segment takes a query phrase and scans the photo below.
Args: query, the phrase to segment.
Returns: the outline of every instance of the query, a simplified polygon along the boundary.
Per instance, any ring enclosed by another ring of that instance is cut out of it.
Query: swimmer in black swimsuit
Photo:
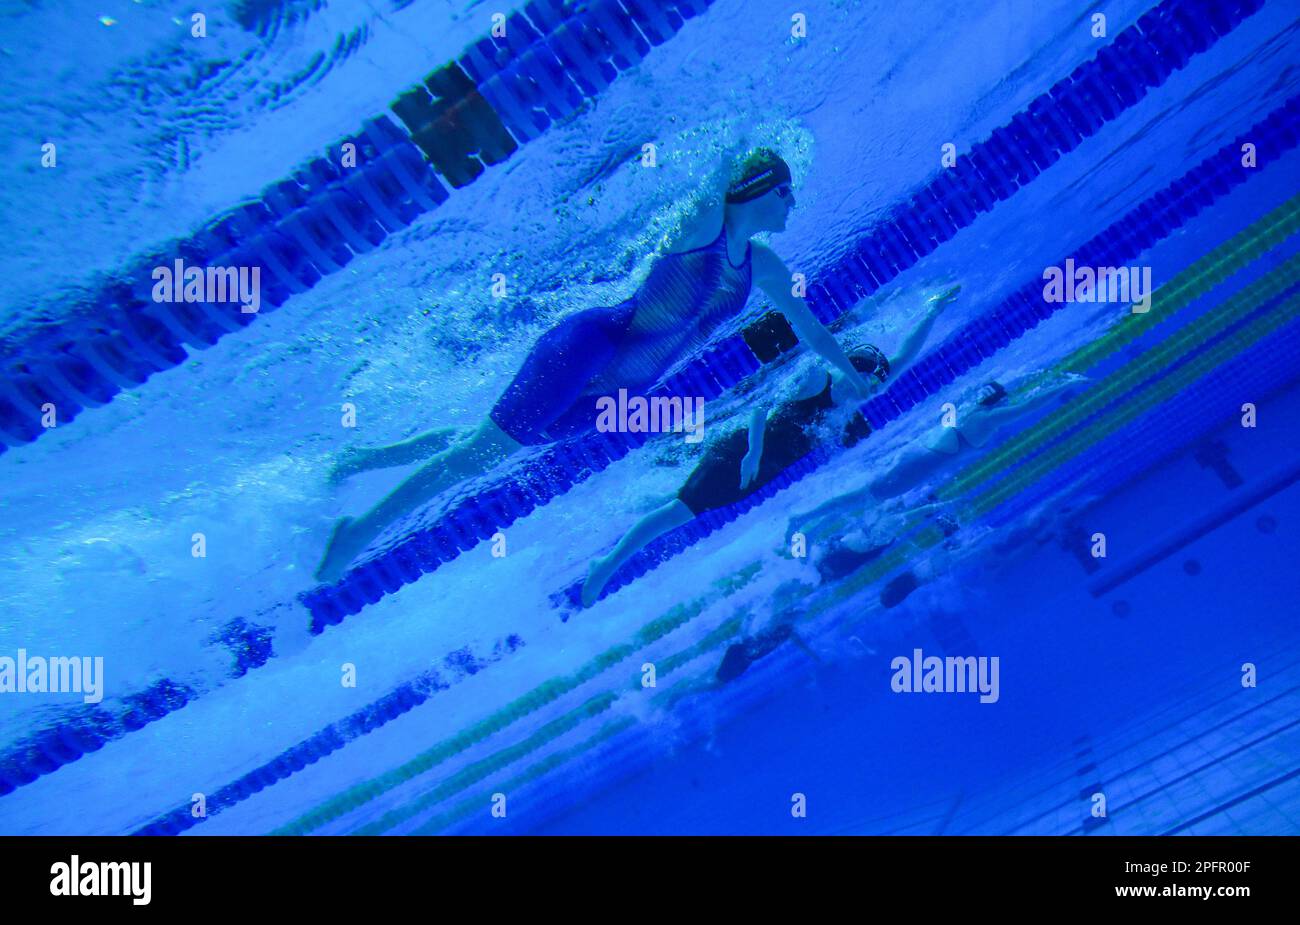
[[[711,447],[675,498],[642,518],[608,554],[593,561],[582,591],[582,606],[591,607],[614,572],[634,554],[661,535],[706,512],[733,504],[763,487],[817,447],[817,430],[831,410],[859,397],[849,393],[843,378],[814,368],[796,386],[796,397],[779,405],[769,419],[762,407],[754,409],[748,430],[736,430]],[[931,301],[925,316],[892,359],[870,344],[848,351],[853,368],[874,382],[873,388],[911,364],[919,353],[936,318],[958,291],[955,287]],[[865,433],[865,422],[856,413],[844,429],[842,441],[850,445]]]
[[[784,160],[768,149],[757,149],[741,164],[727,190],[686,219],[675,243],[654,264],[638,291],[622,304],[576,312],[541,337],[485,421],[468,438],[453,444],[456,430],[437,429],[395,445],[351,452],[334,467],[333,481],[367,470],[430,460],[364,516],[339,520],[315,577],[334,582],[356,556],[390,524],[462,481],[484,473],[525,446],[544,444],[595,429],[598,397],[647,391],[680,360],[698,351],[721,324],[740,315],[754,283],[758,284],[800,339],[842,374],[849,388],[865,399],[871,388],[802,299],[792,295],[791,271],[768,246],[749,240],[758,233],[783,231],[794,201],[790,169]]]

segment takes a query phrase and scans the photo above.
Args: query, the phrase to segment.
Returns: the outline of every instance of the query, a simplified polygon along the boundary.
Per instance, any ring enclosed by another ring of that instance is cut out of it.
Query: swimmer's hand
[[[761,461],[761,452],[755,453],[752,449],[746,453],[741,462],[740,469],[740,489],[746,489],[757,478]]]
[[[940,313],[950,304],[955,301],[957,296],[960,293],[961,287],[958,283],[929,299],[928,314],[932,317],[936,316]]]
[[[1073,394],[1088,386],[1092,382],[1089,377],[1081,373],[1067,372],[1046,388],[1050,394],[1061,394],[1064,398],[1068,398]]]

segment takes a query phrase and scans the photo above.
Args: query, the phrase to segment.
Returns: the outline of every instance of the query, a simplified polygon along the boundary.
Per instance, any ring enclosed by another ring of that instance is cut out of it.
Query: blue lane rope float
[[[712,0],[534,0],[506,19],[506,37],[483,39],[398,98],[391,107],[410,135],[385,115],[368,120],[359,132],[328,147],[328,151],[193,234],[127,267],[77,305],[10,337],[0,348],[0,454],[40,437],[43,404],[54,403],[61,424],[185,360],[190,351],[204,349],[313,286],[448,199],[448,187],[463,187],[556,121],[572,114],[708,6]],[[188,266],[258,268],[262,285],[260,312],[246,314],[234,303],[153,302],[152,268],[173,265],[178,258]],[[356,167],[339,167],[348,144],[355,145]]]
[[[310,613],[312,631],[317,634],[456,557],[646,442],[646,434],[590,434],[547,449],[514,474],[456,505],[448,514],[408,531],[332,585],[313,589],[299,597]],[[1164,0],[1101,52],[1011,120],[1008,136],[1034,147],[1044,168],[1056,159],[1041,151],[1065,152],[1143,94],[1262,6],[1262,0]],[[0,759],[0,796],[182,706],[199,695],[191,687],[164,679],[114,712],[104,707],[32,734]],[[1052,309],[1020,292],[990,314],[973,322],[862,408],[877,429],[1050,315]],[[1091,240],[1075,257],[1082,262],[1114,266],[1163,237],[1247,177],[1229,146]],[[794,345],[793,333],[767,316],[734,337],[720,341],[651,394],[662,396],[689,394],[714,398]],[[957,184],[950,169],[899,208],[919,221],[923,202],[931,223],[938,220],[931,191],[943,191],[943,212],[954,232],[1013,191],[1003,179],[995,197],[979,184],[993,168],[986,152]],[[1300,102],[1293,98],[1253,129],[1249,137],[1258,147],[1258,170],[1296,144]],[[661,539],[653,549],[680,551],[741,514],[725,510],[711,513]],[[233,640],[238,661],[233,678],[270,658],[256,628],[249,628]],[[1111,71],[1126,73],[1132,81],[1107,105],[1078,112],[1099,90],[1084,90],[1103,78],[1122,83]],[[823,460],[814,453],[765,488],[767,498],[817,466]],[[860,281],[863,270],[845,266],[869,245],[865,244],[816,277],[822,290],[842,272]],[[616,590],[622,575],[639,575],[658,564],[634,557],[612,579],[605,592]],[[819,298],[814,304],[824,321],[851,307]],[[866,241],[892,241],[893,232],[879,226]],[[870,277],[882,285],[891,277],[882,265]],[[1123,67],[1117,62],[1111,48],[1125,51]],[[984,152],[1002,151],[1004,146],[985,144]],[[873,266],[865,257],[854,266]]]
[[[21,333],[22,343],[4,345],[9,364],[0,386],[0,446],[26,444],[41,435],[40,408],[44,402],[54,402],[64,423],[84,408],[105,404],[120,390],[137,386],[154,374],[183,362],[189,350],[207,348],[228,332],[247,326],[258,313],[244,313],[236,303],[153,302],[151,269],[181,261],[190,266],[237,266],[261,268],[261,311],[271,311],[349,262],[354,252],[367,251],[448,196],[418,151],[391,121],[377,118],[342,143],[356,144],[358,167],[341,171],[328,156],[314,160],[287,179],[268,187],[259,199],[245,203],[165,252],[143,259],[65,317]]]
[[[388,694],[345,718],[332,723],[234,781],[207,795],[204,816],[195,816],[189,804],[176,807],[135,831],[135,835],[177,835],[195,826],[340,749],[358,737],[368,734],[426,702],[435,694],[452,686],[522,647],[526,643],[518,636],[512,634],[496,644],[487,658],[478,658],[467,648],[457,650],[443,659],[440,665],[397,687]]]

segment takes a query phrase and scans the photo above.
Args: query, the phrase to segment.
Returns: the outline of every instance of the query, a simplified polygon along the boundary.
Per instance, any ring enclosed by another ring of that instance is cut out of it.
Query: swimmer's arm
[[[989,433],[1052,402],[1060,393],[1076,386],[1083,377],[1064,379],[1057,383],[1047,386],[1032,394],[1014,399],[990,408],[977,407],[967,412],[967,422],[973,417],[978,421],[982,432]]]
[[[752,410],[749,424],[748,439],[748,452],[760,458],[764,447],[764,438],[767,416],[767,410],[761,405]]]
[[[765,408],[758,404],[751,412],[748,433],[748,447],[747,452],[741,463],[740,470],[740,488],[746,488],[756,478],[761,464],[767,415]]]
[[[860,396],[866,398],[874,389],[874,385],[858,372],[831,333],[812,313],[804,300],[793,295],[791,291],[792,276],[781,258],[765,245],[754,243],[752,247],[754,279],[789,323],[800,340],[853,383]]]
[[[895,355],[890,357],[891,378],[896,377],[914,362],[928,339],[934,324],[946,304],[941,301],[936,301],[931,303],[920,323],[916,326],[899,347]]]

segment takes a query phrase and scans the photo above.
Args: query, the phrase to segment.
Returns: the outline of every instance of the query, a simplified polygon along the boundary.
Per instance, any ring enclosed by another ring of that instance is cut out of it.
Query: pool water
[[[1075,439],[1069,477],[1025,487],[887,573],[825,577],[786,546],[799,514],[877,476],[938,421],[941,403],[994,378],[1017,389],[1117,328],[1128,306],[1068,304],[915,408],[589,610],[571,614],[554,601],[635,522],[682,486],[701,449],[663,435],[505,528],[505,556],[485,542],[308,639],[305,594],[333,521],[375,503],[412,469],[370,472],[334,490],[326,478],[340,452],[481,421],[539,336],[574,311],[627,298],[648,269],[650,252],[729,151],[764,143],[783,151],[793,168],[798,201],[787,231],[769,241],[790,267],[814,277],[941,171],[944,144],[966,153],[1146,13],[1148,1],[1106,3],[1106,37],[1094,37],[1093,8],[1061,2],[916,3],[896,8],[839,0],[806,5],[806,35],[792,36],[789,8],[764,0],[717,0],[580,106],[381,244],[219,343],[0,456],[0,652],[103,657],[104,710],[120,718],[138,693],[169,683],[189,702],[54,768],[29,751],[42,732],[92,715],[79,695],[27,693],[0,697],[0,832],[133,833],[179,812],[189,834],[396,832],[552,833],[1299,832],[1295,592],[1300,493],[1291,477],[1300,407],[1292,326],[1280,326],[1190,381],[1165,361],[1170,392],[1121,433],[1134,452]],[[31,332],[75,315],[105,280],[291,174],[494,28],[485,5],[423,0],[237,2],[209,13],[200,38],[186,6],[125,1],[100,5],[35,3],[0,14],[6,88],[3,361],[16,382]],[[933,349],[1288,102],[1300,84],[1295,6],[1272,0],[1033,179],[867,298],[836,328],[893,349],[940,290],[962,287],[927,343]],[[1157,289],[1300,193],[1300,156],[1287,151],[1141,254]],[[1281,313],[1249,287],[1285,270],[1297,241],[1289,237],[1090,370],[1087,391],[1237,296]],[[999,657],[1000,699],[893,693],[891,661],[920,648],[926,655]],[[803,350],[709,404],[709,431],[724,435],[817,358]],[[797,633],[727,684],[713,681],[728,645],[794,619]],[[920,515],[865,510],[837,531],[909,536],[934,524]],[[372,706],[413,684],[423,699],[375,722]],[[919,587],[894,607],[882,606],[882,588],[906,571]],[[913,508],[977,457],[973,455],[909,498]],[[1029,429],[1070,406],[1057,404],[1015,426]],[[1240,405],[1258,406],[1258,426],[1242,427]],[[1107,559],[1090,556],[1096,532],[1107,535]],[[1258,686],[1242,686],[1244,663],[1258,668]],[[46,143],[56,145],[57,166],[39,165]],[[1101,413],[1118,422],[1132,395]],[[246,781],[278,761],[275,780]]]

